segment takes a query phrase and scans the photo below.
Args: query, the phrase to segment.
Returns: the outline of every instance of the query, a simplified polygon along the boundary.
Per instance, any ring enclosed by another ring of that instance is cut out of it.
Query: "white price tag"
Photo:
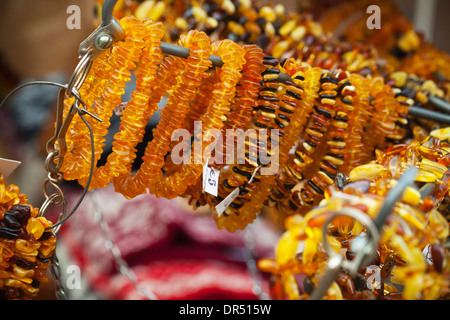
[[[240,188],[238,187],[233,190],[227,197],[218,204],[215,208],[218,215],[220,217],[221,215],[232,202],[237,198],[239,194]],[[252,182],[256,174],[256,173],[260,167],[257,167],[254,171],[248,183]]]
[[[0,158],[0,172],[3,173],[4,179],[5,179],[22,163],[19,161],[11,160],[2,158]]]
[[[218,170],[212,167],[208,167],[208,163],[206,163],[203,168],[203,190],[208,193],[213,195],[216,196],[218,195],[218,190],[219,180],[220,170]]]
[[[235,188],[227,197],[218,204],[215,208],[219,217],[222,215],[222,214],[231,203],[236,199],[239,194],[239,188]]]

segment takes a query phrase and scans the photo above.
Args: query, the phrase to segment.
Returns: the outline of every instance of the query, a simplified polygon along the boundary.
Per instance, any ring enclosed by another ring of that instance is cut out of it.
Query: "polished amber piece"
[[[45,258],[49,258],[47,265],[41,265],[39,260],[45,257],[39,252],[45,241],[55,240],[55,236],[49,232],[46,232],[48,240],[41,240],[46,227],[51,227],[52,223],[43,217],[37,217],[38,213],[38,209],[28,204],[25,194],[19,194],[19,188],[14,185],[5,186],[4,182],[3,174],[0,173],[0,280],[0,294],[3,299],[29,299],[35,297],[39,292],[39,284],[43,279],[42,274],[46,274],[55,248],[54,244],[47,246]]]

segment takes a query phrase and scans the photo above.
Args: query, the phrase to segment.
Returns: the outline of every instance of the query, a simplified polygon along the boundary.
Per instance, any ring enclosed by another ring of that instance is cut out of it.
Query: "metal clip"
[[[341,211],[334,214],[326,221],[322,229],[322,233],[324,248],[330,257],[327,269],[318,286],[311,294],[311,300],[319,300],[326,295],[328,289],[336,279],[341,271],[345,269],[352,275],[356,274],[361,267],[369,263],[374,258],[376,251],[376,247],[379,242],[381,232],[386,220],[399,200],[402,196],[406,188],[414,182],[417,173],[417,169],[413,167],[407,170],[398,181],[397,185],[389,191],[382,206],[374,220],[373,220],[366,214],[359,210],[352,208],[345,208]],[[356,254],[352,261],[345,260],[343,256],[333,251],[328,241],[327,234],[328,226],[337,216],[349,216],[353,218],[364,226],[368,235],[367,237],[359,236],[354,239],[351,245],[352,252]]]
[[[104,51],[111,47],[112,44],[123,39],[124,37],[124,32],[118,21],[113,17],[113,11],[116,4],[118,0],[106,0],[102,7],[102,21],[99,27],[85,40],[80,44],[79,49],[79,53],[80,57],[83,57],[90,52],[92,52],[92,56],[89,58],[93,59]]]

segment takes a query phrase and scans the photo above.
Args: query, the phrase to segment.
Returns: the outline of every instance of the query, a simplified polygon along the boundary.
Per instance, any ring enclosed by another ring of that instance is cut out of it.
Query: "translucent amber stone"
[[[375,179],[383,175],[386,169],[382,166],[377,164],[368,164],[366,165],[362,165],[357,167],[351,171],[349,176],[351,181],[364,180],[368,180]]]
[[[42,224],[38,219],[34,218],[30,218],[26,227],[27,232],[34,235],[33,236],[38,240],[41,237],[45,230],[44,226]]]

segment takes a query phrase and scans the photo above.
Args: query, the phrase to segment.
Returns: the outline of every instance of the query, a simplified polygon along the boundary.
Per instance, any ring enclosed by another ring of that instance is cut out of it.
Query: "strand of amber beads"
[[[216,132],[220,132],[223,126],[223,117],[230,111],[231,102],[235,95],[237,83],[242,76],[240,72],[243,69],[245,52],[240,46],[229,40],[225,40],[212,43],[212,54],[220,56],[224,64],[220,69],[216,69],[219,74],[220,81],[214,85],[213,95],[206,112],[201,119],[203,131],[205,134],[200,137],[193,137],[202,141],[201,148],[192,148],[194,151],[191,157],[191,163],[185,164],[178,171],[153,185],[150,191],[153,194],[160,195],[159,190],[169,190],[175,196],[183,194],[189,186],[195,183],[202,174],[205,150],[210,145],[204,141],[209,142]],[[197,163],[200,158],[202,163]]]
[[[167,98],[167,103],[162,112],[159,123],[153,133],[154,137],[147,145],[140,169],[133,175],[119,179],[119,185],[127,185],[134,184],[134,188],[124,188],[121,190],[128,193],[124,195],[130,198],[146,192],[145,187],[149,189],[151,193],[159,197],[162,196],[169,198],[175,197],[183,193],[184,183],[186,177],[180,177],[178,172],[173,174],[169,177],[164,177],[161,169],[164,164],[164,158],[170,149],[171,138],[173,131],[182,127],[187,112],[189,108],[189,102],[194,98],[203,78],[209,76],[206,72],[211,65],[211,63],[208,59],[211,53],[211,47],[209,39],[204,32],[190,31],[185,37],[180,38],[180,45],[190,49],[190,55],[186,60],[184,70],[177,79],[177,83]],[[139,193],[132,192],[130,189],[138,191]],[[178,181],[173,184],[174,180]]]
[[[215,148],[215,152],[216,156],[222,159],[225,164],[232,155],[223,152],[225,147],[225,151],[234,150],[235,139],[239,139],[239,135],[244,132],[239,131],[247,129],[252,120],[252,114],[253,110],[257,105],[257,99],[263,78],[262,73],[267,69],[263,62],[264,54],[260,48],[255,45],[245,45],[242,47],[246,52],[245,57],[246,63],[244,64],[242,72],[243,74],[236,88],[236,95],[233,101],[223,126],[221,130],[222,136],[226,137],[226,142],[222,148]],[[229,139],[229,134],[234,134],[233,139]]]
[[[277,89],[280,85],[276,80],[280,70],[272,68],[278,66],[278,60],[266,55],[262,60],[266,68],[263,74],[262,86],[259,91],[258,100],[258,104],[255,108],[255,124],[260,132],[253,131],[249,133],[248,141],[245,141],[245,163],[232,166],[230,175],[223,181],[219,187],[219,195],[212,201],[213,206],[221,201],[236,188],[240,189],[238,197],[225,210],[220,216],[216,214],[214,217],[217,225],[220,229],[224,228],[233,233],[236,229],[243,229],[255,219],[270,191],[270,187],[274,181],[273,175],[261,175],[261,171],[256,173],[252,182],[248,184],[252,175],[261,163],[267,166],[267,162],[260,158],[263,153],[259,150],[263,148],[265,152],[272,154],[273,150],[272,145],[279,142],[274,142],[268,131],[276,126],[274,120],[277,107]],[[267,130],[266,134],[265,145],[261,145],[261,141],[257,142],[262,136],[261,130]],[[270,166],[279,164],[271,163]]]
[[[166,56],[160,65],[156,78],[157,81],[151,93],[148,104],[148,114],[153,114],[158,108],[158,102],[166,95],[168,90],[176,85],[178,77],[184,72],[185,64],[182,59],[172,56]],[[145,192],[146,188],[146,181],[137,179],[135,176],[130,173],[126,173],[119,176],[113,180],[115,191],[123,195],[128,198],[132,198]]]
[[[148,119],[154,114],[156,108],[149,108],[150,92],[155,83],[156,76],[162,57],[162,53],[160,47],[164,29],[162,23],[155,23],[149,19],[142,22],[142,28],[139,33],[136,33],[132,36],[143,36],[142,52],[135,73],[137,79],[136,84],[136,88],[121,115],[121,124],[119,130],[114,136],[114,140],[112,146],[112,152],[108,157],[105,166],[95,168],[93,178],[91,182],[90,188],[103,188],[105,184],[124,174],[130,174],[132,164],[136,156],[136,146],[143,138]],[[87,180],[81,180],[80,182],[83,186]]]
[[[27,199],[25,194],[21,194],[18,187],[14,185],[5,185],[5,181],[1,172],[0,175],[0,299],[30,299],[37,296],[39,292],[40,283],[49,281],[46,275],[54,254],[56,239],[54,235],[49,231],[44,230],[53,224],[43,217],[38,217],[38,209],[28,204]]]
[[[96,115],[104,121],[98,124],[92,124],[94,138],[95,156],[96,162],[99,160],[103,151],[104,142],[110,125],[110,119],[114,109],[122,102],[121,97],[125,92],[126,81],[130,81],[131,73],[136,67],[136,62],[140,61],[140,56],[144,43],[143,39],[145,31],[141,22],[135,18],[128,17],[120,20],[121,25],[125,33],[124,41],[118,42],[111,50],[106,62],[111,65],[106,73],[98,77],[98,73],[94,65],[90,72],[97,76],[92,81],[99,81],[102,85],[102,94],[101,98],[97,98],[93,106]],[[74,128],[70,130],[66,140],[69,145],[77,146],[71,152],[67,152],[61,171],[67,180],[85,178],[89,175],[90,167],[90,145],[88,142],[90,138],[84,123],[77,117],[74,123]],[[93,177],[96,185],[100,186],[104,186],[111,181],[110,177],[105,174],[98,174]],[[107,82],[103,77],[109,77]],[[95,121],[91,119],[87,121]]]
[[[349,80],[349,72],[340,72],[335,76],[339,82],[338,95],[334,109],[336,113],[331,124],[331,128],[328,133],[330,138],[327,142],[327,154],[321,160],[319,167],[298,194],[304,204],[312,202],[312,205],[317,205],[319,201],[323,199],[325,189],[334,183],[337,174],[340,166],[344,164],[344,157],[347,150],[346,146],[346,142],[350,132],[348,123],[349,115],[353,113],[354,109],[353,104],[353,98],[355,94],[355,88]],[[305,205],[300,208],[303,213],[308,209]]]
[[[371,119],[371,123],[364,136],[364,142],[367,151],[364,153],[368,158],[364,159],[366,162],[372,159],[373,150],[377,147],[381,149],[385,148],[388,144],[386,138],[393,135],[395,131],[397,116],[396,111],[399,106],[399,102],[395,98],[394,94],[390,86],[385,84],[383,79],[381,77],[377,77],[372,80],[371,89],[371,96],[374,100],[372,101],[373,109],[373,113]]]
[[[257,107],[257,99],[259,91],[261,87],[262,76],[261,74],[266,68],[262,61],[264,56],[261,49],[254,45],[244,45],[246,63],[244,65],[242,70],[243,74],[236,88],[236,95],[232,102],[229,113],[225,116],[227,117],[221,130],[222,136],[227,140],[224,146],[216,146],[214,150],[215,154],[213,159],[222,159],[221,164],[214,161],[211,165],[218,169],[222,168],[231,158],[231,154],[224,154],[223,148],[228,151],[236,149],[234,143],[239,140],[244,131],[249,125],[253,119],[252,115],[254,107]],[[202,201],[206,201],[217,204],[217,199],[213,199],[208,195],[198,191],[190,195],[190,202],[195,204],[195,208]],[[197,190],[201,189],[202,182],[201,178],[194,189]],[[219,182],[219,190],[222,186],[223,181]],[[237,155],[234,155],[234,160],[237,161]],[[205,110],[200,113],[204,114]],[[224,180],[222,174],[221,179]],[[231,136],[233,139],[228,138]],[[218,73],[214,73],[216,76]],[[223,194],[223,191],[219,193]]]
[[[284,68],[288,74],[292,74],[292,79],[304,89],[300,93],[301,102],[300,107],[295,109],[292,118],[281,143],[280,150],[280,163],[281,167],[276,178],[276,182],[271,191],[269,198],[269,206],[278,208],[285,198],[289,199],[292,189],[296,184],[298,180],[291,169],[290,165],[297,155],[290,155],[286,153],[294,144],[299,142],[298,132],[303,132],[310,114],[313,109],[315,100],[318,96],[319,84],[319,80],[322,74],[321,70],[318,67],[312,68],[306,63],[297,64],[293,59],[289,59],[284,64]],[[278,222],[282,225],[285,217],[281,210],[277,210]],[[286,104],[288,102],[290,104],[298,99],[285,95],[288,100],[282,99],[282,103]],[[287,154],[288,159],[282,159]]]
[[[357,74],[350,74],[350,82],[354,85],[356,93],[353,102],[354,112],[351,113],[348,123],[351,131],[348,137],[347,144],[347,150],[344,156],[344,165],[340,167],[340,172],[347,174],[349,173],[351,169],[363,164],[361,155],[365,148],[363,141],[364,131],[367,127],[369,123],[371,115],[370,92],[370,79],[365,78]]]

